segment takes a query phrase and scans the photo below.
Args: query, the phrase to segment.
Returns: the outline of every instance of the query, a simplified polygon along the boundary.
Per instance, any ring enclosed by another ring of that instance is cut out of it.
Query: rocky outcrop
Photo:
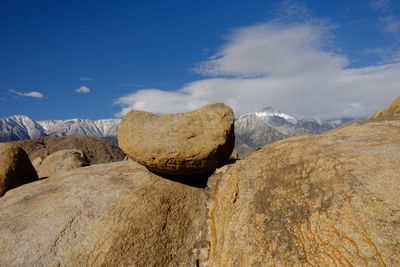
[[[68,150],[61,150],[53,153],[44,159],[41,163],[35,162],[35,164],[39,165],[37,171],[40,178],[53,176],[59,173],[66,172],[72,169],[83,167],[90,165],[86,157],[82,151],[75,149],[70,149]]]
[[[118,139],[119,145],[124,152],[133,159],[153,171],[164,174],[170,174],[186,175],[204,173],[214,170],[219,165],[227,161],[232,152],[234,145],[234,119],[233,111],[227,106],[221,103],[214,103],[205,106],[197,110],[185,113],[169,114],[161,116],[152,113],[140,111],[130,111],[123,119],[118,130]]]
[[[388,107],[380,111],[373,115],[371,119],[376,119],[383,118],[400,117],[400,96],[394,100]]]
[[[0,143],[0,196],[4,196],[5,192],[20,185],[34,181],[38,179],[38,176],[27,155],[22,149],[14,145],[5,143]]]
[[[12,142],[25,150],[32,161],[39,157],[43,158],[57,151],[67,149],[79,149],[85,154],[90,164],[94,164],[112,162],[121,161],[126,156],[119,148],[107,141],[101,138],[90,136],[50,136],[52,137],[47,137],[30,140],[24,140]]]
[[[393,116],[389,119],[380,119],[358,122],[323,134],[298,136],[267,145],[247,158],[217,169],[208,181],[208,188],[204,189],[173,181],[154,174],[141,165],[129,160],[80,168],[10,190],[0,200],[0,265],[9,266],[271,266],[400,266],[400,175],[400,119]]]
[[[206,214],[205,207],[204,189],[197,188],[171,181],[152,174],[147,169],[131,160],[114,163],[102,164],[81,168],[11,190],[0,201],[0,266],[179,266],[194,266],[201,251],[196,248],[203,246],[201,241],[205,234],[201,226],[204,222],[201,217]]]
[[[210,191],[208,221],[210,247],[208,266],[384,266],[400,266],[400,194],[400,178],[399,174],[400,158],[400,120],[387,120],[356,123],[324,134],[295,137],[267,145],[246,159],[220,169],[209,181]]]

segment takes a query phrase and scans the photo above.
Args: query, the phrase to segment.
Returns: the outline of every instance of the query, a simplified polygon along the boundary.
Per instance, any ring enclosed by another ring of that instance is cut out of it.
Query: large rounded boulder
[[[7,191],[11,189],[30,182],[37,180],[38,176],[33,166],[32,165],[28,156],[23,149],[19,148],[18,146],[6,143],[0,143],[0,196],[3,196]]]
[[[56,174],[65,172],[73,169],[78,168],[89,165],[87,158],[83,152],[79,150],[75,149],[69,149],[65,150],[61,150],[51,154],[43,160],[41,164],[39,164],[38,170],[38,174],[40,178],[46,177],[50,177],[56,175]]]
[[[123,119],[118,130],[118,140],[120,148],[131,158],[153,171],[164,174],[187,175],[205,173],[213,170],[219,165],[227,161],[233,150],[234,144],[234,115],[231,108],[222,103],[212,103],[194,111],[183,113],[169,114],[161,116],[152,113],[141,111],[130,111]]]

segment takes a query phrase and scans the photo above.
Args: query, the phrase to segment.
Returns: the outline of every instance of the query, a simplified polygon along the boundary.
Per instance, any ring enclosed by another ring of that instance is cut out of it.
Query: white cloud
[[[300,73],[304,70],[311,71],[333,71],[344,67],[349,62],[345,57],[323,51],[318,47],[321,43],[322,28],[308,24],[299,24],[288,27],[273,24],[265,24],[241,29],[235,32],[229,39],[228,44],[223,47],[221,51],[207,61],[200,64],[195,69],[198,73],[209,75],[259,76],[257,75],[283,76],[290,76],[294,74]]]
[[[80,80],[87,81],[94,81],[94,79],[93,78],[85,77],[81,77]]]
[[[30,92],[24,93],[11,89],[9,91],[18,95],[19,96],[23,96],[37,98],[42,98],[45,96],[41,93],[36,91],[32,91]]]
[[[118,99],[115,103],[124,107],[116,116],[122,116],[130,110],[135,109],[161,113],[166,113],[187,111],[215,101],[225,102],[234,109],[236,116],[270,105],[295,115],[328,118],[368,116],[387,105],[400,94],[400,62],[360,68],[348,68],[348,57],[324,50],[326,37],[330,34],[328,28],[308,23],[283,25],[274,20],[274,22],[242,28],[233,32],[219,52],[208,60],[197,65],[195,69],[198,73],[217,77],[192,82],[177,91],[166,91],[155,89],[143,89]]]
[[[85,86],[81,86],[81,87],[75,90],[75,92],[80,93],[89,93],[90,91],[90,89],[89,88]]]

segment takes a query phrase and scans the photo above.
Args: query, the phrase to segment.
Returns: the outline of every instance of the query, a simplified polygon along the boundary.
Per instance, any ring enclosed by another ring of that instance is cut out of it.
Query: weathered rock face
[[[5,192],[20,185],[34,181],[38,179],[38,176],[27,155],[22,149],[14,145],[5,143],[0,143],[0,196],[4,196]]]
[[[267,145],[247,158],[216,170],[209,180],[207,190],[167,180],[148,171],[145,167],[130,160],[75,169],[53,177],[24,185],[9,191],[0,199],[0,265],[11,266],[240,266],[400,266],[400,174],[400,119],[393,118],[385,120],[379,119],[355,123],[320,135],[300,136]]]
[[[37,166],[39,163],[38,172],[38,176],[41,178],[46,177],[50,177],[60,173],[68,171],[72,169],[78,168],[90,165],[86,157],[82,151],[75,149],[69,149],[67,150],[61,150],[53,153],[44,159],[41,163],[35,162]]]
[[[205,106],[197,110],[185,113],[169,114],[161,116],[152,113],[140,111],[131,111],[125,116],[120,125],[118,131],[118,139],[119,145],[123,151],[133,159],[150,169],[156,172],[166,174],[176,174],[183,175],[205,173],[211,171],[221,164],[227,161],[231,154],[234,146],[234,115],[232,110],[227,106],[221,103],[214,103]]]
[[[9,191],[0,201],[0,266],[179,266],[191,266],[195,264],[199,252],[196,248],[201,246],[202,232],[201,226],[204,222],[201,218],[206,212],[204,190],[171,181],[152,174],[145,167],[129,160],[115,163],[101,164],[73,170],[67,173],[26,185]]]
[[[380,111],[373,115],[371,119],[385,118],[396,117],[400,117],[400,96],[394,100],[388,107]]]
[[[319,135],[304,136],[287,139],[264,147],[246,159],[220,169],[209,181],[210,191],[208,228],[211,245],[209,253],[209,266],[366,266],[400,266],[400,137],[400,120],[388,120],[386,121],[367,121],[358,123]]]

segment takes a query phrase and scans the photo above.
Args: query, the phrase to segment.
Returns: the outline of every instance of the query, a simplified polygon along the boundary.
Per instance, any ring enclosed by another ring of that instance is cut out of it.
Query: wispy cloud
[[[377,28],[385,34],[395,42],[376,48],[366,50],[367,53],[373,53],[377,55],[382,58],[386,62],[396,62],[400,60],[400,19],[398,11],[400,6],[399,2],[394,0],[370,0],[370,6],[377,14],[377,19],[376,24]]]
[[[388,15],[381,17],[380,16],[380,21],[384,28],[384,30],[392,34],[396,37],[400,38],[400,18],[395,15],[391,14],[393,15]]]
[[[90,89],[89,88],[85,86],[81,86],[81,87],[75,90],[75,92],[80,93],[81,93],[85,94],[90,92]]]
[[[378,12],[379,16],[378,19],[379,27],[385,31],[392,34],[395,37],[400,39],[400,18],[398,12],[397,12],[400,5],[396,1],[390,0],[371,0],[370,3],[371,8]]]
[[[122,116],[132,109],[145,110],[158,113],[167,113],[187,111],[215,101],[224,102],[233,108],[237,116],[257,109],[269,104],[292,114],[304,116],[318,116],[322,118],[369,116],[386,105],[399,94],[400,74],[400,63],[396,63],[357,68],[348,68],[349,60],[346,56],[327,50],[324,41],[330,28],[308,22],[302,23],[286,24],[273,21],[268,23],[237,29],[227,39],[227,43],[213,56],[207,60],[198,64],[195,68],[198,73],[212,77],[192,82],[177,91],[165,91],[158,89],[142,89],[118,99],[115,103],[122,106],[122,110],[116,115]]]
[[[85,77],[81,77],[80,80],[85,81],[94,81],[94,79],[93,78]]]
[[[372,9],[379,10],[386,10],[388,9],[390,5],[390,1],[388,0],[371,0],[369,3],[369,4]]]
[[[16,95],[21,96],[36,98],[43,98],[44,96],[43,94],[37,91],[25,92],[27,93],[20,92],[13,89],[10,89],[9,91],[16,94]]]

